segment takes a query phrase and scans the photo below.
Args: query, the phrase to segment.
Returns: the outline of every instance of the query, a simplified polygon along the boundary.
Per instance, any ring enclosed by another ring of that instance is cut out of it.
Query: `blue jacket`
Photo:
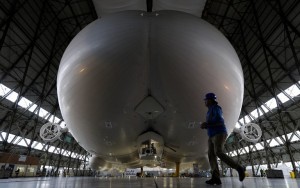
[[[227,133],[226,127],[224,121],[222,109],[218,104],[214,104],[208,108],[208,111],[206,116],[207,130],[208,136],[211,137],[215,136],[216,134],[220,134]]]

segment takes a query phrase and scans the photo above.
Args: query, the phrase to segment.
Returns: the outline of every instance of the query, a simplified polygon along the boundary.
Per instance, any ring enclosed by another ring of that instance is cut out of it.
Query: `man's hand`
[[[207,129],[208,124],[205,122],[204,122],[199,126],[203,129]]]

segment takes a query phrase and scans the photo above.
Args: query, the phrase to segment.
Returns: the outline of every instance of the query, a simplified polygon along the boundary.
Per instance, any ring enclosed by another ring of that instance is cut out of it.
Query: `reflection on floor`
[[[134,188],[138,187],[149,188],[180,188],[213,187],[205,184],[206,178],[171,178],[167,177],[149,178],[138,178],[134,177],[128,178],[117,178],[85,177],[65,177],[67,178],[59,177],[46,177],[44,178],[22,178],[0,179],[0,188],[93,188],[91,187],[100,188],[123,188],[127,187]],[[274,179],[262,178],[258,177],[254,178],[251,177],[245,178],[244,182],[240,182],[237,177],[227,177],[222,179],[222,185],[215,187],[226,187],[239,188],[243,187],[248,188],[292,188],[296,188],[300,187],[300,179],[292,179],[288,177],[284,179]]]

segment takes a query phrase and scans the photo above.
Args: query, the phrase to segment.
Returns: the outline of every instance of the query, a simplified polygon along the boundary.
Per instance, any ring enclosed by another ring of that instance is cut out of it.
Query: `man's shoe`
[[[241,167],[237,169],[239,176],[239,180],[242,181],[244,180],[245,176],[245,171],[246,171],[245,167]]]
[[[207,181],[206,180],[206,184],[213,185],[218,185],[222,184],[220,179],[218,178],[213,178],[211,179]]]

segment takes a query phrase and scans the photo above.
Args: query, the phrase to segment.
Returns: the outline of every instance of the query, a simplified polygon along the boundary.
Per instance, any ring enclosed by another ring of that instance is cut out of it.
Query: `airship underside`
[[[63,117],[70,131],[80,145],[99,159],[98,164],[104,166],[111,162],[131,166],[138,166],[142,164],[168,164],[172,162],[187,163],[191,162],[206,166],[207,144],[207,134],[205,130],[200,129],[199,124],[204,121],[207,109],[204,104],[203,98],[206,92],[213,92],[217,94],[218,101],[223,110],[227,128],[229,133],[233,130],[241,109],[243,93],[243,74],[239,60],[234,49],[224,36],[216,29],[208,23],[195,16],[177,11],[164,10],[150,13],[143,11],[126,11],[118,12],[94,21],[80,32],[72,41],[64,53],[59,69],[57,83],[59,103]]]

